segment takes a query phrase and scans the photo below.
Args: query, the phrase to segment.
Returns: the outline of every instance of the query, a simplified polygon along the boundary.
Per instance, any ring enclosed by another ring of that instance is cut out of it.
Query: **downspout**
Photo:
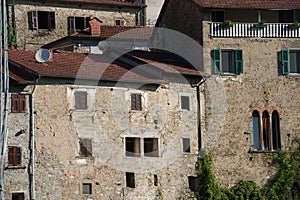
[[[201,121],[201,102],[200,98],[201,100],[200,93],[200,86],[207,80],[203,78],[202,78],[200,82],[196,84],[193,84],[192,87],[196,87],[197,103],[197,122],[198,138],[198,150],[200,151],[202,148],[202,138]]]

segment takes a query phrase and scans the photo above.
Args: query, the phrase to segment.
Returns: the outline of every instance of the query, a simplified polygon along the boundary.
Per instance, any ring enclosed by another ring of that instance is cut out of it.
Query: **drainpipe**
[[[196,87],[197,99],[197,122],[198,128],[197,126],[198,130],[198,150],[200,151],[202,148],[202,141],[201,124],[201,110],[200,93],[200,86],[207,80],[203,78],[202,78],[200,82],[196,84],[193,84],[192,87]]]

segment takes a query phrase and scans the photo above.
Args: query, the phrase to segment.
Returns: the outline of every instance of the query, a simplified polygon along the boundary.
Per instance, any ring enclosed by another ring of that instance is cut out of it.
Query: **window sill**
[[[5,169],[26,169],[26,166],[20,166],[22,165],[18,166],[6,166]]]
[[[290,78],[300,78],[300,73],[291,73],[287,74],[287,77]]]
[[[275,153],[279,150],[270,150],[272,151],[268,150],[249,150],[248,153],[254,154],[259,153],[257,154],[261,153],[265,153],[266,154],[271,153]]]
[[[226,76],[231,77],[235,77],[239,75],[240,74],[230,73],[220,73],[219,75],[224,77],[228,77]]]

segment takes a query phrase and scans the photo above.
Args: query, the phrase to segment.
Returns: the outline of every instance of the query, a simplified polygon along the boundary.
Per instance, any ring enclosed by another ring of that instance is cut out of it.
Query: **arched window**
[[[280,135],[280,124],[279,115],[277,111],[273,111],[272,114],[272,136],[273,150],[277,150],[281,148]]]
[[[270,117],[267,111],[264,111],[262,117],[263,131],[262,129],[263,133],[263,144],[264,150],[271,150],[271,142],[270,138],[271,140],[270,133]]]
[[[259,150],[261,149],[260,144],[260,117],[258,111],[254,110],[256,111],[253,111],[252,116],[253,132],[253,140],[254,148],[255,150]]]

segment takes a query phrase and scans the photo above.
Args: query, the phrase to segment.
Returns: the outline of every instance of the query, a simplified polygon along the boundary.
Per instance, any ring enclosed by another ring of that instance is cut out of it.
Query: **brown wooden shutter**
[[[141,99],[142,95],[140,94],[131,94],[131,110],[142,110],[142,97]]]
[[[37,30],[38,28],[38,15],[37,11],[33,11],[31,12],[32,20],[32,28],[33,30]]]
[[[11,97],[11,111],[16,113],[25,112],[26,106],[26,100],[25,95],[17,94],[12,94]]]
[[[83,138],[85,139],[80,139],[80,156],[83,157],[91,157],[92,155],[92,143],[91,139],[89,139]]]
[[[87,103],[87,92],[86,92],[79,91],[75,92],[75,109],[82,109],[86,110],[88,108]]]
[[[13,146],[9,146],[8,149],[8,165],[11,166],[16,166],[21,165],[21,148],[19,147]]]

